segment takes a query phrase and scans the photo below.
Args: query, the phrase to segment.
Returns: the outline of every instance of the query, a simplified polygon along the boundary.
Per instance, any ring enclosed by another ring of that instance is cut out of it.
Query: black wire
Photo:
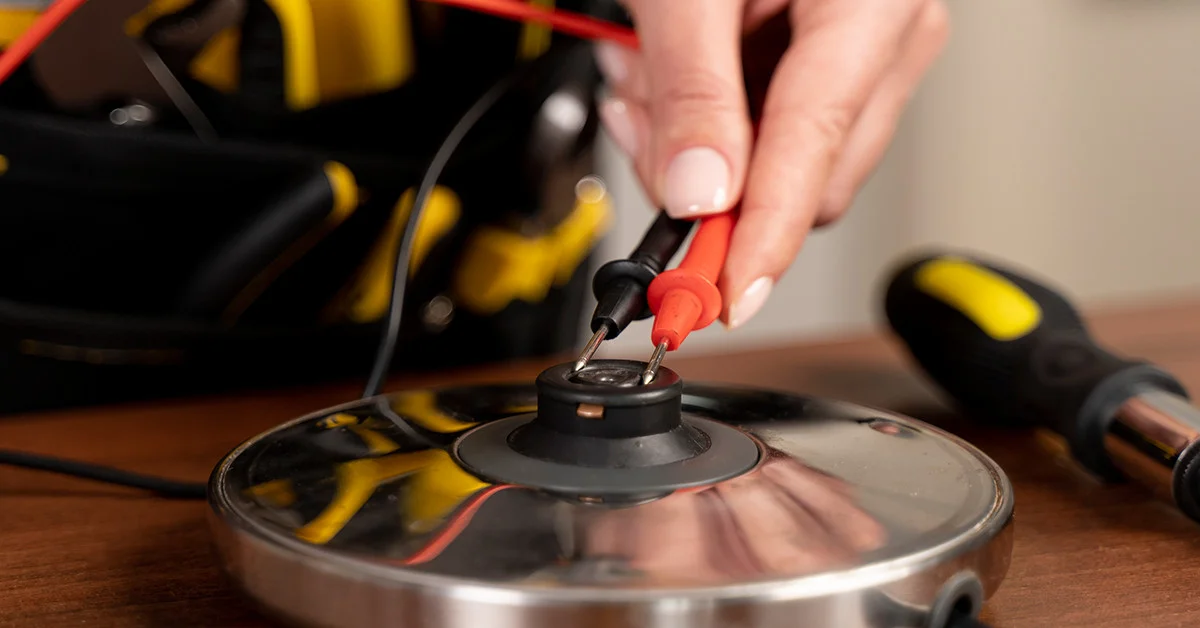
[[[367,398],[379,395],[393,361],[400,331],[413,244],[420,219],[443,171],[461,142],[490,109],[517,83],[541,63],[547,62],[553,55],[544,54],[528,62],[523,62],[485,92],[463,115],[445,137],[423,174],[395,256],[393,283],[387,314],[384,321],[384,335],[378,347],[375,361],[361,397]]]
[[[424,172],[397,251],[394,266],[395,272],[390,302],[376,359],[363,394],[364,398],[378,395],[390,368],[398,339],[415,231],[426,205],[444,169],[460,143],[486,112],[490,110],[534,64],[526,63],[511,72],[484,93],[465,113],[446,136]],[[169,498],[203,499],[207,496],[205,484],[182,482],[76,461],[15,451],[0,450],[0,464],[21,467],[88,479],[110,484],[142,489]]]
[[[146,490],[164,497],[182,499],[203,499],[206,495],[206,485],[201,483],[181,482],[168,479],[134,473],[109,467],[53,457],[8,450],[0,450],[0,464],[44,471],[98,481],[104,483]]]

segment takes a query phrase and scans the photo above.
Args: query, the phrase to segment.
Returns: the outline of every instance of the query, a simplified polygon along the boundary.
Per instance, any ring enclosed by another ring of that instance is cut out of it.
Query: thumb
[[[740,48],[743,3],[735,0],[689,0],[685,3],[663,0],[630,0],[630,10],[639,35],[643,68],[649,88],[647,105],[650,119],[647,149],[637,169],[657,202],[674,218],[691,218],[728,210],[740,196],[750,154],[751,130],[741,67]]]

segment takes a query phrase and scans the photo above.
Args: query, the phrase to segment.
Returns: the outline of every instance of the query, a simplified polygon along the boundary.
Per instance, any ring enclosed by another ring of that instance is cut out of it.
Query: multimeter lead
[[[695,225],[695,221],[670,218],[665,212],[661,211],[629,258],[610,261],[598,269],[593,280],[593,291],[597,304],[592,316],[590,326],[594,334],[575,364],[576,372],[585,367],[604,340],[615,338],[634,321],[649,318],[652,314],[646,299],[647,289],[679,250]]]
[[[717,282],[724,265],[736,219],[735,211],[704,217],[688,252],[678,267],[658,275],[651,283],[647,291],[647,302],[655,317],[651,338],[657,350],[665,345],[668,351],[676,351],[691,332],[705,328],[717,319],[722,308],[723,300]]]
[[[582,370],[592,358],[605,338],[607,333],[607,326],[601,325],[595,332],[584,348],[574,365],[574,371]]]

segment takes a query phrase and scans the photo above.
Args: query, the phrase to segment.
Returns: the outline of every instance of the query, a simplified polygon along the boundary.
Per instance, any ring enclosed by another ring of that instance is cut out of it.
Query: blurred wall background
[[[915,97],[887,156],[845,219],[813,237],[757,318],[733,334],[718,324],[691,337],[681,353],[702,353],[737,346],[771,344],[821,335],[851,333],[880,323],[881,281],[898,258],[924,244],[959,247],[992,255],[1032,270],[1065,288],[1082,304],[1108,304],[1200,290],[1200,26],[1200,2],[1185,0],[1134,2],[1119,0],[1007,0],[987,2],[950,1],[954,32],[947,49]],[[607,258],[627,255],[651,219],[651,209],[624,159],[605,138],[600,147],[600,170],[619,204],[618,222],[602,254]],[[651,350],[645,322],[607,344],[606,354],[638,356]]]

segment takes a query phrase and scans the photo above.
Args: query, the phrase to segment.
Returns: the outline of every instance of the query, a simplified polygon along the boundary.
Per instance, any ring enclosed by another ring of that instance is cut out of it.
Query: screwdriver
[[[1194,520],[1200,523],[1200,411],[1189,402],[1189,395],[1177,378],[1151,363],[1118,355],[1096,344],[1074,306],[1056,290],[995,263],[949,252],[923,255],[901,266],[887,285],[884,310],[889,324],[924,372],[969,415],[999,423],[1025,423],[1046,427],[1064,438],[1075,460],[1103,481],[1135,480]]]
[[[604,340],[615,338],[634,321],[649,318],[652,314],[646,299],[646,292],[652,282],[676,254],[692,230],[695,221],[670,218],[666,213],[661,211],[629,258],[610,261],[597,270],[593,278],[593,292],[597,302],[590,324],[593,334],[574,365],[575,372],[583,369],[595,354]]]

